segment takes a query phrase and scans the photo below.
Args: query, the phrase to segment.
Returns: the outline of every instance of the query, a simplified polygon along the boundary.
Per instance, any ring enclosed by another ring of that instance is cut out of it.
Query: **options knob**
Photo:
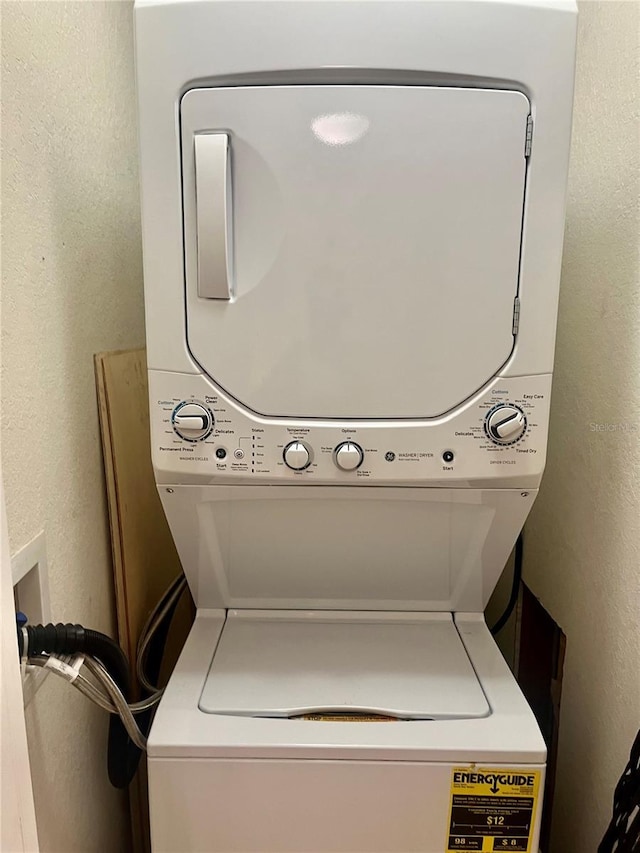
[[[214,419],[210,410],[200,403],[190,402],[185,402],[178,405],[172,414],[172,425],[176,433],[185,440],[196,441],[206,438],[214,427]]]
[[[283,454],[283,458],[286,465],[293,470],[305,470],[311,463],[312,458],[310,448],[304,443],[300,441],[292,441],[284,449]]]
[[[342,470],[349,471],[357,469],[363,463],[364,453],[361,447],[357,444],[351,441],[345,441],[338,445],[334,451],[334,459],[336,466]]]
[[[500,404],[489,412],[485,421],[485,430],[489,438],[495,443],[503,445],[513,444],[523,436],[527,424],[525,415],[519,408],[511,404]]]

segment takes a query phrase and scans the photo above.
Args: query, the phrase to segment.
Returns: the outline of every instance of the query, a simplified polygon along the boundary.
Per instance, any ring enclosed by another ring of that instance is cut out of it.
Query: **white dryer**
[[[537,851],[546,750],[536,722],[485,625],[483,612],[537,493],[545,461],[572,107],[576,9],[568,0],[137,0],[136,18],[145,284],[153,463],[158,489],[198,610],[195,623],[157,712],[149,740],[149,780],[153,851],[218,851],[222,853]]]

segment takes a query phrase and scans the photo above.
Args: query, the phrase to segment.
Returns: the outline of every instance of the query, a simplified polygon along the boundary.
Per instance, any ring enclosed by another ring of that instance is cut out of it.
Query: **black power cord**
[[[150,639],[147,651],[143,663],[143,668],[147,681],[157,685],[168,635],[180,597],[179,595],[170,605],[159,621]],[[153,707],[141,714],[138,718],[138,724],[143,734],[148,735],[157,708]],[[136,748],[134,744],[129,740],[126,751],[122,756],[121,761],[126,761]],[[155,610],[164,602],[167,595],[164,595]],[[186,582],[182,587],[182,591],[187,589]],[[145,692],[150,693],[148,689],[144,688]]]
[[[510,596],[505,609],[502,614],[490,630],[492,635],[497,635],[505,626],[513,612],[517,604],[522,576],[522,572],[524,541],[523,533],[521,532],[518,537],[515,547],[514,564],[512,586]]]
[[[614,794],[612,819],[598,848],[598,853],[640,853],[640,730],[631,749],[629,761],[616,786]]]

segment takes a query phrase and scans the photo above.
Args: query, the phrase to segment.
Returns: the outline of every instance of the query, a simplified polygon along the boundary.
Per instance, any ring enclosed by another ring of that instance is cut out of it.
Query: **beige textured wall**
[[[525,579],[564,630],[568,638],[560,737],[559,770],[553,829],[553,853],[589,853],[594,852],[611,815],[611,796],[640,723],[640,283],[639,279],[640,189],[640,71],[639,54],[640,4],[633,2],[580,3],[579,52],[572,156],[548,463],[543,486],[527,527]],[[599,432],[592,425],[611,425]]]
[[[1,2],[2,33],[2,461],[12,553],[42,529],[46,531],[53,619],[78,622],[110,633],[114,628],[110,555],[92,357],[95,351],[143,345],[143,322],[131,4],[116,2]],[[105,763],[107,716],[58,679],[49,677],[26,711],[40,841],[42,853],[118,853],[127,849],[128,818],[124,795],[109,788]]]
[[[12,549],[17,550],[43,527],[48,535],[53,617],[113,629],[110,566],[91,355],[97,350],[141,345],[143,337],[130,4],[115,2],[0,3],[2,26],[2,434],[2,454]],[[640,298],[638,284],[638,34],[640,7],[636,3],[586,2],[581,9],[575,125],[549,461],[543,489],[528,526],[525,578],[568,634],[558,790],[554,826],[554,853],[584,853],[594,849],[608,818],[611,794],[639,722],[640,602]],[[126,815],[122,797],[109,788],[104,774],[105,716],[68,688],[49,678],[28,709],[28,727],[42,851],[64,853],[125,850]],[[595,432],[590,424],[620,424],[628,428]]]

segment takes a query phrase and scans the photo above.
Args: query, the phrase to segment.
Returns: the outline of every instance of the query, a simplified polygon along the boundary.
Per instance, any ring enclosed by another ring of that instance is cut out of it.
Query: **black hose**
[[[61,655],[86,654],[99,660],[112,677],[128,702],[131,701],[131,688],[128,662],[124,653],[118,644],[106,635],[79,625],[57,623],[51,624],[25,626],[28,639],[28,654],[56,654]],[[138,767],[141,751],[131,740],[118,714],[112,714],[110,718],[108,741],[108,773],[111,784],[117,788],[124,788],[130,783]],[[23,655],[24,639],[23,630],[17,631],[20,656]]]
[[[26,625],[29,654],[61,654],[65,655],[81,653],[97,658],[109,672],[127,700],[131,701],[129,667],[126,657],[118,644],[105,634],[76,624],[49,624],[43,625]],[[20,655],[23,651],[23,634],[19,630],[18,639]]]

